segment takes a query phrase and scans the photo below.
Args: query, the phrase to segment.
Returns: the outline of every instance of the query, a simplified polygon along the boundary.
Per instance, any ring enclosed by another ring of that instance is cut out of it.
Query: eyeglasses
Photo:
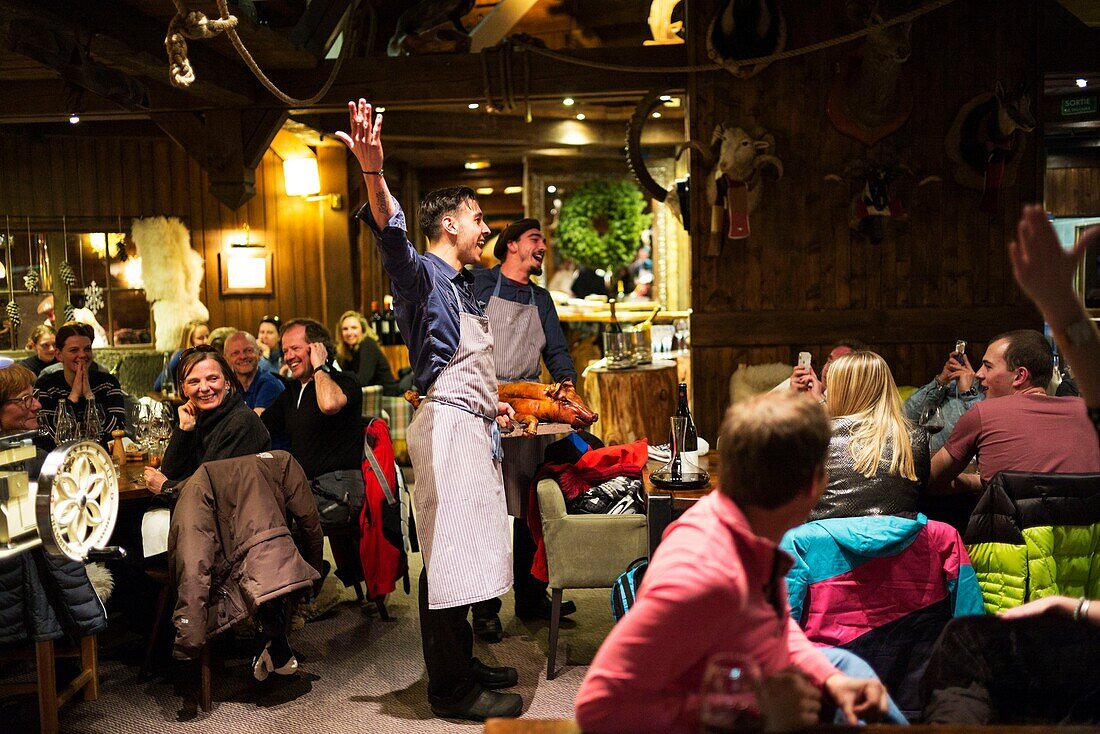
[[[18,403],[25,409],[30,409],[35,401],[39,401],[40,392],[36,390],[29,394],[21,397],[9,399],[3,401],[4,404],[13,403]]]

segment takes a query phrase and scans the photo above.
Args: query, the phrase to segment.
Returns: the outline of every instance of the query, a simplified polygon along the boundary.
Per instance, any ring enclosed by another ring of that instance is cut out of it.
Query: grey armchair
[[[537,487],[552,598],[547,669],[547,680],[554,679],[562,594],[564,589],[591,588],[610,588],[619,575],[635,560],[648,554],[646,519],[644,515],[568,515],[560,486],[552,479],[543,479]]]

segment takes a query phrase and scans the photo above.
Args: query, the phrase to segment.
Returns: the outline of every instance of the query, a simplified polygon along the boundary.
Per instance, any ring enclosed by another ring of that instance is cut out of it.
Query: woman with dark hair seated
[[[179,421],[173,432],[160,470],[150,467],[145,468],[145,481],[151,492],[171,497],[177,484],[189,477],[206,461],[238,457],[270,450],[271,444],[269,435],[258,415],[251,410],[243,400],[240,384],[223,356],[212,347],[203,345],[185,350],[180,360],[178,371],[179,385],[187,401],[178,410]]]
[[[833,360],[829,370],[827,402],[833,432],[826,461],[828,484],[821,498],[809,515],[809,520],[876,515],[916,514],[918,498],[926,486],[930,472],[929,438],[925,430],[909,422],[903,414],[901,401],[891,371],[882,357],[872,351],[856,351]]]
[[[389,396],[398,396],[404,393],[394,376],[388,360],[377,343],[377,336],[362,314],[352,309],[343,313],[337,323],[336,357],[341,370],[356,374],[362,387],[381,385],[383,389],[383,394]]]
[[[92,368],[92,342],[95,334],[91,326],[71,321],[58,329],[56,337],[57,350],[63,370],[55,372],[46,372],[37,379],[35,386],[38,392],[42,416],[47,425],[56,428],[60,409],[65,409],[79,426],[92,426],[98,424],[98,436],[92,437],[106,448],[114,430],[124,428],[126,417],[124,394],[118,381],[113,375]],[[55,436],[41,435],[36,443],[48,452],[56,446]]]
[[[17,363],[28,369],[37,376],[47,367],[57,362],[57,348],[54,329],[46,324],[39,324],[32,332],[26,344],[26,349],[34,353]]]

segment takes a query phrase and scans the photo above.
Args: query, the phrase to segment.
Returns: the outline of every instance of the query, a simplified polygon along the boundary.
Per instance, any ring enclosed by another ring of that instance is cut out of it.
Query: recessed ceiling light
[[[492,187],[480,187],[475,189],[475,192],[479,195],[483,196],[487,196],[493,194],[494,190]]]
[[[77,114],[73,114],[68,118],[69,123],[74,125],[80,122],[80,118]]]
[[[520,186],[509,186],[504,189],[504,194],[509,195],[513,195],[517,194],[522,193],[524,187]]]
[[[551,194],[556,193],[557,189],[557,187],[553,185],[549,185],[546,189],[547,193]]]
[[[563,99],[562,104],[565,106],[572,106],[575,104],[575,100],[570,97],[568,97]]]
[[[379,106],[375,108],[378,113],[384,113],[387,109],[383,106]]]
[[[480,106],[479,103],[474,102],[468,104],[468,109],[473,110],[479,109]]]
[[[656,111],[652,113],[652,117],[655,118],[659,118],[661,117],[661,113],[658,111]]]
[[[580,113],[576,114],[575,119],[582,121],[586,119],[586,115],[583,113]]]
[[[477,160],[473,161],[467,161],[464,165],[465,169],[470,170],[479,170],[484,169],[490,167],[490,162],[483,160]]]
[[[670,95],[661,95],[659,98],[660,101],[665,102],[671,101],[671,99],[672,99]]]
[[[1086,88],[1088,84],[1087,79],[1083,78],[1076,78],[1076,83],[1077,87],[1082,88]]]

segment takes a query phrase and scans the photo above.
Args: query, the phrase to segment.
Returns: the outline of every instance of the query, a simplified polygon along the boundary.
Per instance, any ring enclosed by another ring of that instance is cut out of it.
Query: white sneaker
[[[298,663],[295,656],[291,655],[287,662],[276,668],[270,654],[270,641],[259,656],[254,657],[252,666],[254,678],[258,681],[265,681],[271,673],[287,676],[295,674],[298,668]]]

